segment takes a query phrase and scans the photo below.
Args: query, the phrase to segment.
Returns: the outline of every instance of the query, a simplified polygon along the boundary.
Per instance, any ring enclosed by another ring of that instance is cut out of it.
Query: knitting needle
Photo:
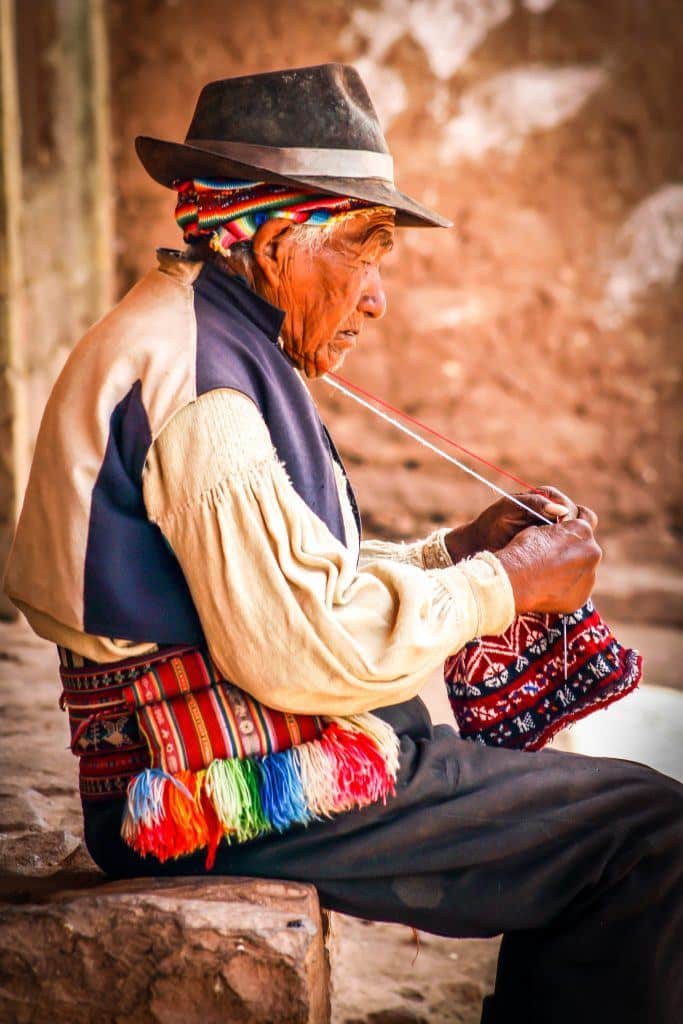
[[[393,417],[389,415],[346,387],[330,375],[326,375],[324,379],[331,386],[373,413],[443,459],[454,465],[490,489],[509,500],[547,525],[553,525],[553,521],[549,519],[491,481],[481,475],[461,461],[447,453]],[[562,615],[563,631],[563,656],[564,678],[566,683],[568,677],[568,655],[566,618]],[[562,508],[568,516],[570,514],[563,506],[557,506],[558,511]],[[558,514],[558,519],[563,517]]]
[[[348,389],[328,375],[324,379],[331,386],[398,429],[440,457],[451,463],[489,488],[540,520],[547,525],[553,525],[553,521],[494,483],[481,475],[461,461],[447,453],[408,427]]]

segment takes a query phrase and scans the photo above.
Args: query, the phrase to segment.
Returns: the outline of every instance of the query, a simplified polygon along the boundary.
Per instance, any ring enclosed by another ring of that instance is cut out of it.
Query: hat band
[[[238,142],[228,142],[216,140],[187,138],[186,144],[211,151],[239,162],[284,175],[304,175],[318,177],[333,177],[355,179],[377,178],[394,186],[393,169],[393,159],[390,154],[361,150],[289,147],[285,148],[265,146]]]

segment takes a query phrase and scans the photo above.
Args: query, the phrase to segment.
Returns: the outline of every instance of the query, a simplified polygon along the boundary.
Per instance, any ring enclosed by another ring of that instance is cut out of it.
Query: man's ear
[[[254,259],[264,277],[272,289],[277,288],[285,258],[287,247],[282,244],[292,230],[293,222],[285,218],[273,218],[265,221],[260,225],[252,239],[252,250]]]

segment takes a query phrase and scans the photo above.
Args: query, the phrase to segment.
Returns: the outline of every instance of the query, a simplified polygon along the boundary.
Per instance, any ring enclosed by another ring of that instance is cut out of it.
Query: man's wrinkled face
[[[286,352],[297,366],[312,378],[340,367],[345,357],[355,347],[366,317],[379,318],[385,313],[386,301],[380,275],[380,261],[393,245],[394,211],[376,208],[354,213],[335,225],[320,247],[312,250],[291,239],[291,222],[281,220],[268,222],[281,225],[280,234],[272,234],[267,249],[254,238],[254,255],[265,276],[260,289],[268,300],[285,311],[286,315],[281,334]],[[322,230],[311,227],[305,230]]]

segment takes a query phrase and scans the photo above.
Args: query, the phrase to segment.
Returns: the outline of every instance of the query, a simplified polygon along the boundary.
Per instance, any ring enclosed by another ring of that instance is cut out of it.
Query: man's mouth
[[[342,340],[342,347],[346,347],[351,348],[355,346],[357,340],[358,332],[351,330],[346,331],[341,331],[337,333],[337,337]]]

